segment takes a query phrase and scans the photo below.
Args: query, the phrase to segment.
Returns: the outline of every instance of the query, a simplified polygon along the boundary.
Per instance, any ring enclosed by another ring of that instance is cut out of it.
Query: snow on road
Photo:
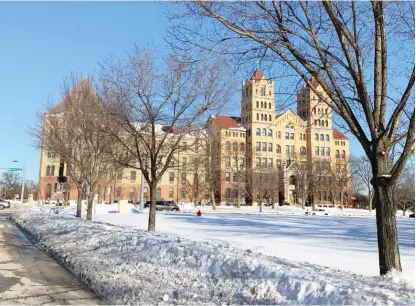
[[[227,245],[244,249],[249,249],[279,257],[297,261],[304,261],[324,266],[372,276],[379,275],[376,227],[375,218],[355,218],[307,216],[231,214],[204,214],[199,218],[195,214],[177,213],[157,213],[156,232],[201,240],[216,241]],[[398,218],[398,229],[401,260],[405,278],[411,283],[415,284],[415,224],[414,219],[404,218]],[[140,229],[147,229],[148,213],[117,214],[115,209],[109,209],[111,213],[106,213],[106,207],[102,207],[96,211],[102,213],[94,215],[93,220],[114,224],[135,226]]]
[[[414,304],[415,296],[414,286],[405,281],[397,274],[381,277],[365,277],[302,262],[298,263],[249,251],[228,247],[212,242],[198,242],[179,237],[150,233],[127,226],[116,226],[76,219],[70,216],[60,216],[42,213],[25,212],[12,215],[13,220],[18,224],[43,248],[66,265],[71,271],[89,285],[93,290],[107,301],[114,304],[273,304],[374,304]],[[178,222],[197,232],[197,228],[204,230],[221,225],[235,235],[240,232],[247,238],[249,230],[257,238],[264,230],[257,225],[263,226],[266,232],[262,239],[256,238],[261,245],[265,245],[270,235],[267,231],[276,227],[275,221],[259,216],[255,220],[240,217],[230,218],[215,216],[200,218],[184,215],[160,215],[158,217],[158,227],[162,224],[173,225]],[[136,222],[145,223],[146,214],[107,214],[114,223],[117,219],[121,222],[136,216]],[[289,236],[301,235],[304,230],[312,228],[304,224],[308,221],[305,217],[303,226]],[[281,231],[289,233],[294,229],[293,225],[281,223]],[[225,232],[224,229],[213,231],[220,240]],[[317,217],[314,223],[317,231],[320,227]],[[166,232],[173,230],[165,227]]]

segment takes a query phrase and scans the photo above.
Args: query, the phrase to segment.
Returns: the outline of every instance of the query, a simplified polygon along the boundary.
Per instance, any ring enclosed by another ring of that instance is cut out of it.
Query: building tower
[[[247,150],[247,156],[246,158],[248,167],[255,167],[259,160],[263,164],[273,160],[273,128],[272,124],[275,120],[274,84],[272,80],[267,80],[261,71],[256,69],[251,78],[245,81],[242,86],[241,117],[241,122],[248,131],[246,140]]]

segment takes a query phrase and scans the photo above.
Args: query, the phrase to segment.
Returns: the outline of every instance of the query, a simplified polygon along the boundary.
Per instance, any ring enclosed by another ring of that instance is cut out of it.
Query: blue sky
[[[27,178],[38,181],[40,151],[32,147],[33,141],[27,132],[28,127],[36,124],[36,112],[44,110],[49,97],[57,104],[61,98],[60,87],[64,78],[70,75],[73,70],[87,75],[97,69],[97,63],[110,54],[121,55],[135,44],[143,46],[148,45],[161,48],[166,48],[163,38],[166,33],[167,23],[164,12],[166,7],[166,3],[138,2],[36,2],[0,2],[0,102],[2,113],[0,136],[2,147],[0,155],[0,168],[17,166],[11,161],[18,160],[20,167],[25,161],[27,170]],[[354,140],[350,148],[353,153],[361,152]],[[232,99],[239,103],[239,95]],[[236,109],[240,110],[237,103]]]

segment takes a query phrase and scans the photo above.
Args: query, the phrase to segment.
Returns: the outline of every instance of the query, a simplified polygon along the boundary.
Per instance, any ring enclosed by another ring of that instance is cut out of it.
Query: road
[[[6,219],[7,213],[2,211],[0,214],[0,305],[46,305],[50,304],[71,305],[94,305],[103,303],[77,279],[59,265],[51,258],[36,247],[28,240],[18,228]]]

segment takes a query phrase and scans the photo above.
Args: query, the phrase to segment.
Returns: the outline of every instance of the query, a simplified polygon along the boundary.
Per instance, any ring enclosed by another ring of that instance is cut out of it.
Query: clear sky
[[[0,152],[0,168],[22,166],[24,161],[27,169],[27,178],[38,181],[40,151],[32,147],[33,141],[27,132],[28,127],[36,124],[36,112],[44,110],[49,96],[56,105],[61,99],[60,87],[64,78],[69,76],[73,70],[84,74],[93,73],[97,68],[97,63],[110,54],[121,55],[136,44],[141,45],[149,45],[166,48],[163,38],[168,24],[165,15],[166,3],[144,2],[24,2],[0,2],[0,102],[2,116],[0,126],[0,139],[2,144]],[[360,152],[355,141],[351,145],[352,153]],[[14,164],[12,160],[18,160],[20,164]],[[238,103],[239,97],[235,97],[234,102]]]

